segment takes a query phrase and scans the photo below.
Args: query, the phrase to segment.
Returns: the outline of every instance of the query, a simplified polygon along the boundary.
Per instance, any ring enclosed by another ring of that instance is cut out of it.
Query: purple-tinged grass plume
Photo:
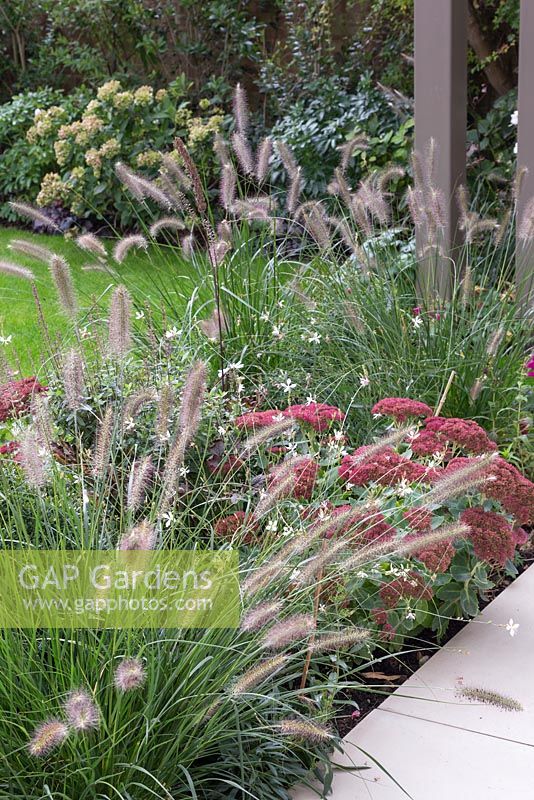
[[[315,630],[316,624],[313,614],[296,614],[285,618],[271,627],[264,635],[261,640],[261,645],[264,649],[277,650],[284,649],[289,645],[302,640],[307,637]]]
[[[48,264],[53,254],[53,252],[43,246],[31,241],[25,240],[11,239],[8,246],[10,250],[20,253]]]
[[[29,753],[35,757],[43,757],[49,754],[53,750],[58,747],[64,742],[68,735],[68,727],[65,723],[58,719],[51,719],[44,722],[36,728],[32,737],[29,742],[28,747]]]
[[[110,353],[114,356],[120,359],[124,357],[130,349],[132,344],[131,329],[131,315],[132,303],[130,295],[125,286],[119,285],[113,292],[111,299],[110,306],[108,332],[108,348]]]
[[[64,709],[65,715],[70,727],[76,731],[82,732],[99,728],[100,721],[100,712],[95,702],[88,692],[82,689],[78,689],[70,692],[64,704]]]
[[[132,528],[122,536],[118,546],[118,550],[129,551],[136,550],[145,551],[154,549],[156,541],[156,534],[154,525],[147,520],[143,520]]]
[[[145,683],[146,677],[146,671],[142,662],[139,658],[124,658],[116,668],[114,676],[114,682],[117,689],[122,693],[126,693],[139,688]]]

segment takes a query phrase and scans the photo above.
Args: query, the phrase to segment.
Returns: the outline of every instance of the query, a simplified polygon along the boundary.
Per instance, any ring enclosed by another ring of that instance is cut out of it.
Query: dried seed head
[[[480,485],[487,480],[487,468],[491,461],[496,457],[496,452],[471,459],[467,465],[456,470],[453,474],[443,477],[436,481],[432,489],[420,498],[419,504],[425,507],[435,504],[439,504],[449,499],[465,493],[471,489]]]
[[[11,276],[33,281],[35,280],[35,275],[30,269],[10,261],[0,260],[0,272]]]
[[[256,179],[261,183],[266,179],[269,169],[270,161],[272,153],[273,140],[269,137],[265,137],[262,141],[257,153],[256,164]]]
[[[105,258],[107,257],[107,252],[105,247],[101,240],[95,235],[91,233],[86,233],[77,237],[76,242],[81,249],[91,252],[96,255]]]
[[[457,694],[460,698],[479,703],[488,705],[492,705],[507,711],[523,711],[524,709],[520,702],[514,699],[494,691],[472,686],[460,686],[457,690]]]
[[[254,161],[251,149],[249,144],[245,137],[240,133],[236,132],[232,134],[232,145],[240,166],[244,173],[248,175],[254,175]]]
[[[220,188],[220,198],[221,204],[225,210],[230,211],[235,201],[236,189],[236,174],[234,168],[231,164],[225,164],[222,169]]]
[[[100,712],[93,699],[87,691],[79,689],[71,692],[68,696],[64,706],[65,715],[70,726],[77,731],[85,731],[98,728],[100,721]]]
[[[156,540],[156,534],[154,526],[147,520],[143,520],[124,535],[119,542],[118,549],[127,551],[136,550],[153,550]]]
[[[158,403],[156,425],[156,434],[160,440],[165,439],[169,432],[171,416],[174,404],[174,389],[170,384],[166,384],[160,389]]]
[[[289,659],[287,655],[281,654],[260,662],[260,663],[242,675],[230,688],[230,693],[233,697],[240,695],[245,694],[271,676],[280,669],[287,664]]]
[[[136,418],[144,406],[156,400],[156,394],[155,390],[151,388],[140,389],[128,397],[124,406],[123,417],[123,429],[126,427],[130,427],[135,424]]]
[[[110,306],[108,333],[108,342],[109,352],[118,358],[122,358],[127,354],[130,349],[132,344],[130,319],[132,303],[130,295],[125,286],[119,285],[114,291],[112,295]]]
[[[151,199],[164,209],[167,210],[173,207],[173,199],[163,191],[152,181],[147,180],[126,167],[123,163],[118,162],[115,166],[115,171],[118,178],[129,190],[137,199],[142,200],[149,198]]]
[[[64,360],[62,369],[63,385],[67,407],[73,411],[77,411],[83,406],[85,393],[84,366],[81,355],[76,349],[72,349],[67,352]]]
[[[43,225],[50,230],[54,230],[57,232],[61,232],[61,230],[51,218],[49,217],[38,208],[29,204],[16,202],[9,202],[9,204],[19,215],[30,219]]]
[[[224,335],[228,330],[228,325],[223,311],[218,312],[216,308],[214,310],[209,318],[199,322],[199,326],[201,330],[207,338],[213,341],[219,341],[222,335]]]
[[[117,263],[122,263],[126,257],[129,251],[133,248],[146,250],[148,246],[148,243],[144,236],[137,234],[133,234],[123,238],[115,245],[113,252],[113,257]]]
[[[115,419],[114,408],[110,404],[106,409],[97,433],[93,461],[93,473],[96,478],[103,478],[106,474],[108,469],[110,457]]]
[[[44,486],[48,480],[50,467],[50,453],[43,445],[42,441],[35,431],[28,429],[25,434],[21,437],[19,454],[22,468],[27,482],[32,488],[40,488]]]
[[[59,300],[66,314],[71,317],[75,317],[78,311],[78,305],[70,268],[68,262],[62,257],[57,255],[53,255],[50,261],[49,268],[58,293]]]
[[[287,719],[282,721],[275,726],[283,736],[289,737],[308,742],[315,745],[320,744],[331,743],[334,737],[331,731],[322,725],[316,722],[293,719]]]
[[[35,757],[44,757],[51,751],[62,744],[68,735],[68,729],[67,725],[58,719],[50,719],[37,727],[28,745],[29,753]]]
[[[137,658],[126,658],[117,666],[114,677],[114,682],[117,689],[124,693],[134,690],[142,686],[146,679],[146,672],[141,660]]]
[[[267,441],[295,427],[295,420],[291,418],[284,419],[259,429],[256,433],[246,439],[238,456],[241,459],[245,459],[261,445]]]
[[[44,247],[31,241],[25,240],[11,239],[8,246],[12,250],[44,262],[44,263],[48,264],[53,254],[53,252]]]
[[[289,188],[286,200],[286,207],[289,214],[294,213],[298,205],[302,189],[301,169],[299,166],[292,174],[291,172]]]
[[[356,149],[363,150],[368,149],[368,138],[364,135],[358,135],[353,138],[337,148],[341,154],[340,166],[339,167],[342,173],[345,173]]]
[[[191,181],[196,207],[199,213],[203,214],[206,210],[207,205],[199,174],[195,164],[189,153],[185,144],[178,136],[174,141],[174,147],[181,157],[185,170]]]
[[[130,474],[127,493],[127,508],[130,510],[136,510],[145,500],[147,490],[154,473],[154,466],[150,456],[145,456],[143,459],[134,461]],[[140,548],[143,549],[152,549],[150,548]]]
[[[290,176],[297,170],[298,164],[291,148],[282,140],[276,140],[275,143],[276,149],[281,160],[286,170]]]
[[[237,131],[243,136],[246,136],[249,124],[249,114],[246,94],[242,86],[238,83],[235,88],[233,99],[233,109],[236,127]]]
[[[353,629],[343,630],[333,634],[328,634],[317,638],[310,644],[310,649],[313,654],[318,653],[335,650],[342,650],[348,648],[366,641],[371,637],[371,632],[366,629]]]
[[[152,224],[149,230],[150,234],[153,238],[157,237],[162,230],[172,230],[170,231],[183,230],[186,228],[185,223],[178,217],[164,217]]]
[[[261,646],[265,649],[278,650],[286,648],[289,645],[308,637],[315,629],[316,625],[313,614],[296,614],[285,618],[270,628],[261,639]]]
[[[255,631],[274,621],[284,605],[283,600],[273,600],[264,602],[249,609],[242,617],[240,629],[244,631]]]
[[[192,234],[184,236],[181,241],[181,245],[182,253],[186,258],[192,258],[194,251],[194,238]]]

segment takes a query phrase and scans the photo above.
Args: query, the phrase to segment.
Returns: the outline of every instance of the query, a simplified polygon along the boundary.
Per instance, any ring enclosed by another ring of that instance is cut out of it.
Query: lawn
[[[157,282],[161,291],[171,300],[173,293],[177,294],[175,286],[176,274],[173,275],[173,286],[165,277],[171,274],[167,269],[169,262],[164,256],[165,252],[163,248],[158,247],[158,259],[152,259],[150,253],[131,253],[124,264],[110,266],[110,272],[86,271],[82,267],[93,262],[91,255],[80,250],[75,243],[58,236],[35,235],[27,231],[14,228],[0,228],[0,261],[10,261],[31,269],[36,277],[36,285],[47,326],[52,336],[64,342],[66,337],[72,337],[72,327],[61,309],[47,265],[32,258],[12,251],[8,243],[13,239],[24,239],[35,242],[65,257],[70,264],[81,307],[89,314],[105,300],[114,285],[123,280],[127,283],[134,277],[140,297],[150,294]],[[0,334],[5,355],[8,360],[21,375],[38,374],[43,365],[43,341],[39,325],[36,303],[30,283],[0,272]],[[182,261],[180,285],[189,284],[183,296],[190,296],[192,284],[197,282],[192,270]],[[163,265],[158,269],[156,261]]]

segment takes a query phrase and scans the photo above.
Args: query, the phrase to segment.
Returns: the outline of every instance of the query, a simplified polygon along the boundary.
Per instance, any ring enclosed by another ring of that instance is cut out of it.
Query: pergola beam
[[[530,0],[521,0],[520,13],[519,64],[518,99],[518,152],[517,163],[519,169],[528,168],[522,180],[517,205],[517,221],[521,221],[529,200],[534,197],[534,26],[534,2]],[[522,241],[518,235],[516,251],[516,285],[519,308],[524,312],[531,310],[534,303],[534,241]]]
[[[422,258],[419,266],[418,283],[421,297],[437,296],[443,300],[450,299],[453,283],[453,261],[461,241],[461,233],[458,226],[459,219],[455,193],[460,184],[465,183],[466,169],[467,85],[467,0],[415,0],[415,147],[418,152],[423,153],[432,138],[437,146],[437,156],[434,176],[436,187],[441,190],[445,199],[445,227],[442,240],[443,256]],[[419,229],[416,233],[419,253],[425,246],[425,232]]]

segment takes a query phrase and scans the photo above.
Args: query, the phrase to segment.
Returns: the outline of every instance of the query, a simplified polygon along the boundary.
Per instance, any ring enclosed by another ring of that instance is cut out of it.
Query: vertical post
[[[519,70],[518,93],[518,155],[517,160],[518,168],[526,167],[528,171],[523,178],[517,205],[517,220],[521,221],[529,200],[534,197],[534,87],[533,83],[534,67],[534,3],[530,0],[521,0],[520,9]],[[534,242],[521,240],[518,236],[516,251],[516,288],[519,307],[522,312],[530,311],[534,302]]]
[[[445,226],[442,240],[443,256],[423,258],[419,266],[418,281],[419,290],[423,297],[435,296],[445,301],[451,297],[453,282],[453,263],[462,237],[458,227],[458,210],[455,198],[456,187],[465,182],[466,165],[467,73],[467,0],[415,0],[415,147],[418,152],[424,152],[430,139],[434,139],[437,146],[435,177],[436,188],[440,189],[445,199]],[[418,245],[424,245],[424,231],[418,230],[416,234]]]

